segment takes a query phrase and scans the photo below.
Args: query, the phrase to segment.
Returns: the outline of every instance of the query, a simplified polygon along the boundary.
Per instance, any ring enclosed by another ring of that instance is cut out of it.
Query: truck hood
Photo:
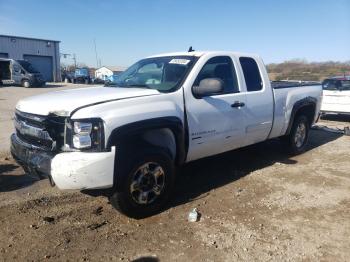
[[[72,112],[74,110],[80,107],[117,100],[160,94],[158,90],[139,88],[131,88],[105,87],[97,86],[95,87],[83,88],[51,92],[26,98],[19,101],[16,106],[16,109],[23,112],[40,115],[45,115],[54,114],[62,116],[69,116]]]

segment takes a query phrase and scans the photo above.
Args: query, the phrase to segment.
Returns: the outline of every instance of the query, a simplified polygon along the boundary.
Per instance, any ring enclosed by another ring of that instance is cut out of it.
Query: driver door
[[[244,107],[246,102],[246,97],[245,93],[241,93],[238,84],[237,76],[234,64],[230,56],[218,56],[210,58],[202,68],[193,85],[199,85],[200,81],[207,78],[220,78],[224,83],[224,88],[223,93],[199,98],[195,98],[192,94],[186,98],[186,105],[189,130],[189,149],[187,159],[189,161],[239,148],[244,140],[245,132]]]

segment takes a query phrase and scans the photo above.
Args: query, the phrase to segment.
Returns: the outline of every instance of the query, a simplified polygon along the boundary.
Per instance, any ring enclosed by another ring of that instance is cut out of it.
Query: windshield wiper
[[[147,85],[143,84],[133,84],[131,85],[126,85],[126,87],[144,87],[150,89],[152,88]]]

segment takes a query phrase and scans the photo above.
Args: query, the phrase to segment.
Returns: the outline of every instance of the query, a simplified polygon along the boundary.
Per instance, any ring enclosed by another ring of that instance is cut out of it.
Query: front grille
[[[64,142],[64,134],[65,118],[52,115],[46,116],[42,116],[20,112],[21,111],[16,111],[15,116],[15,123],[16,133],[19,138],[23,141],[27,143],[35,146],[41,148],[46,151],[58,151],[62,146]]]

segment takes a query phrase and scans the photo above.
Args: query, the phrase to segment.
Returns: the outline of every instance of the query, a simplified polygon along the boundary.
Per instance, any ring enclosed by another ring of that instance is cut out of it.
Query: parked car
[[[344,78],[329,78],[324,80],[322,84],[323,90],[323,99],[321,108],[321,112],[324,114],[332,113],[343,114],[350,114],[350,79]]]
[[[35,86],[45,86],[45,81],[41,73],[36,70],[28,61],[22,60],[16,60],[12,59],[0,58],[0,84],[19,85],[27,88]]]
[[[79,89],[50,93],[23,99],[16,104],[15,132],[11,137],[11,151],[13,156],[27,171],[40,176],[46,176],[61,189],[101,190],[108,195],[113,206],[128,216],[139,218],[151,215],[159,211],[168,199],[174,184],[177,167],[189,162],[274,138],[283,138],[291,153],[298,154],[304,152],[308,141],[310,127],[318,119],[322,92],[321,85],[308,85],[272,86],[260,56],[229,52],[184,52],[153,56],[141,60],[119,75],[111,86]]]
[[[69,80],[73,83],[81,83],[90,84],[91,82],[91,78],[89,73],[89,69],[87,68],[76,68],[73,77]]]

